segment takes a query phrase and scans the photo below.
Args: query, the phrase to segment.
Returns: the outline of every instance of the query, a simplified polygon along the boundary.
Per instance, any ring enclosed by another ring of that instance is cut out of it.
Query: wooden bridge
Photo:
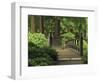
[[[65,49],[57,49],[58,55],[58,64],[61,65],[74,64],[81,64],[81,58],[80,53],[76,50],[72,48],[67,48]]]

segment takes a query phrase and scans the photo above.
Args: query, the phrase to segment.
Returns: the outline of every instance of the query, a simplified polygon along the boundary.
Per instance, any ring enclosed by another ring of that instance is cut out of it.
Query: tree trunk
[[[52,39],[52,33],[50,31],[49,43],[50,41],[50,46],[52,46],[52,41],[53,37]]]
[[[43,34],[44,32],[44,17],[42,16],[40,16],[40,30]]]
[[[81,32],[80,35],[80,55],[83,56],[83,37]]]
[[[54,46],[58,47],[60,44],[60,18],[59,17],[55,17],[55,26],[53,36],[53,40],[52,38],[53,41],[52,42]]]
[[[55,31],[55,37],[59,37],[60,35],[60,21],[59,17],[56,17],[55,20],[55,28],[54,33]]]
[[[31,31],[34,32],[35,32],[35,20],[34,16],[31,16]]]

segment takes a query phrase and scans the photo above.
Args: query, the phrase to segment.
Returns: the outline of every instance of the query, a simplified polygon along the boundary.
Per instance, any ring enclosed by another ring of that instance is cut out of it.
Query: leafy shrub
[[[47,54],[49,54],[49,55],[55,62],[57,59],[57,53],[55,49],[49,47],[45,47],[44,49]]]
[[[40,33],[33,33],[29,32],[28,35],[28,42],[32,43],[38,47],[42,48],[43,47],[47,46],[48,45],[48,41],[45,36],[44,34]]]
[[[39,66],[44,65],[54,65],[56,60],[57,60],[57,54],[56,50],[53,49],[49,47],[40,48],[35,46],[31,46],[33,47],[29,47],[28,50],[28,55],[29,63],[28,61],[30,67],[31,66],[38,66],[41,65]]]
[[[29,62],[29,66],[44,66],[51,65],[53,62],[49,59],[42,57],[36,57],[38,58],[29,59],[28,64]]]
[[[88,46],[88,45],[87,41],[83,40],[83,49],[87,50]]]
[[[84,39],[83,41],[83,58],[82,56],[83,63],[87,64],[88,62],[88,44]]]
[[[43,66],[47,65],[51,65],[55,64],[55,62],[57,59],[57,54],[56,50],[52,49],[53,48],[48,47],[48,40],[46,39],[44,34],[40,33],[33,33],[29,32],[28,37],[28,57],[29,61],[28,59],[28,65],[31,66],[40,66],[45,65]]]

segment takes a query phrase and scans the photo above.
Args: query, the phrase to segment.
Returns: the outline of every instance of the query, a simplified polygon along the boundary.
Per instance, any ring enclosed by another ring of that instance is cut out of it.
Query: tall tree
[[[40,16],[40,30],[43,34],[44,32],[44,17],[42,16]]]
[[[34,16],[31,16],[31,31],[34,32],[35,32],[35,20]]]
[[[54,35],[55,33],[54,37],[56,37],[56,38],[60,36],[60,17],[55,17],[55,26],[54,33],[55,31]]]

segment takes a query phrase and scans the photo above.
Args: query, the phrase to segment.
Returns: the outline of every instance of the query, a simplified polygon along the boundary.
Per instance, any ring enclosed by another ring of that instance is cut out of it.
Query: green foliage
[[[47,37],[49,37],[50,33],[53,32],[54,32],[55,24],[55,17],[51,16],[44,16],[44,30],[45,28],[44,33],[46,36]]]
[[[86,50],[87,50],[88,46],[88,44],[84,39],[83,42],[83,49]]]
[[[29,32],[28,35],[28,41],[32,43],[38,47],[43,47],[48,46],[48,41],[45,36],[44,34],[40,33],[33,33]]]
[[[88,63],[88,55],[87,57],[88,53],[88,44],[84,39],[83,41],[83,58],[82,56],[83,63],[86,63],[84,64]]]
[[[75,35],[73,33],[69,32],[62,34],[61,37],[66,39],[67,40],[71,40],[75,38]]]
[[[56,50],[49,47],[48,46],[48,42],[44,35],[45,34],[39,33],[33,33],[29,32],[28,37],[28,57],[29,61],[28,59],[28,65],[31,66],[40,66],[51,65],[55,64],[55,62],[57,59],[57,54]]]
[[[41,57],[36,57],[38,58],[30,59],[29,58],[28,64],[29,62],[29,66],[47,66],[48,64],[52,64],[52,61],[48,60],[47,58]]]
[[[41,65],[39,66],[44,65],[54,65],[56,60],[57,60],[57,54],[56,50],[49,47],[40,48],[35,46],[35,47],[31,45],[32,46],[28,48],[28,56],[29,62],[29,66],[37,66]],[[30,42],[29,44],[31,44]]]
[[[56,50],[50,47],[46,47],[44,48],[43,48],[45,52],[45,53],[49,54],[49,55],[55,62],[57,59],[57,54]]]
[[[69,32],[68,32],[66,33],[65,33],[61,35],[62,47],[64,48],[65,47],[65,43],[70,40],[72,40],[76,37],[75,36],[73,33]]]
[[[54,62],[50,59],[49,59],[42,57],[36,57],[38,58],[29,59],[28,64],[29,62],[29,66],[45,66],[50,65]]]
[[[84,38],[86,37],[87,28],[88,24],[87,26],[87,19],[89,18],[83,17],[62,17],[61,20],[61,33],[68,32],[70,31],[71,32],[70,30],[72,30],[72,33],[77,34],[75,33],[80,33],[81,32],[85,35]]]

